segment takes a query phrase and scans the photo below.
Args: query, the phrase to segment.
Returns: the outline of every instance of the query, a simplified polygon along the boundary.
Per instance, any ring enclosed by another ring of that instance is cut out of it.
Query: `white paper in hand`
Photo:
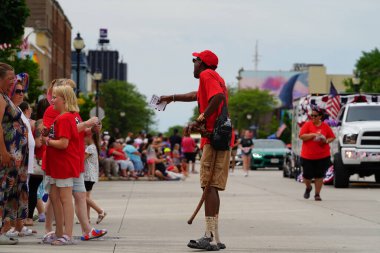
[[[159,111],[163,111],[165,108],[167,104],[167,102],[164,102],[158,103],[159,101],[159,97],[156,95],[152,95],[152,97],[150,101],[149,106],[154,109]]]

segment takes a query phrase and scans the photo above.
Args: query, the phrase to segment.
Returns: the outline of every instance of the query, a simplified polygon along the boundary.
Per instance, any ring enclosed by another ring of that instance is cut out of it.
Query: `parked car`
[[[286,146],[281,140],[271,139],[253,139],[254,147],[252,151],[251,168],[252,170],[256,170],[258,168],[272,167],[276,167],[283,170],[287,163],[287,159],[290,155],[290,151]]]

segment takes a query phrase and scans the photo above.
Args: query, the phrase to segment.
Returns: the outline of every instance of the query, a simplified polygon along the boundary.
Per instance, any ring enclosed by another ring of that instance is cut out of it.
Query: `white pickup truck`
[[[349,186],[349,179],[352,174],[357,174],[361,177],[374,175],[376,182],[380,183],[380,102],[365,103],[351,103],[342,107],[338,116],[339,121],[336,133],[337,135],[337,148],[333,149],[334,169],[335,174],[334,179],[334,186],[338,188],[345,188]]]

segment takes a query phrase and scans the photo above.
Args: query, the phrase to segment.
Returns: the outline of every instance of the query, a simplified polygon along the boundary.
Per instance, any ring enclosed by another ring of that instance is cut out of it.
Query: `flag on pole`
[[[326,105],[326,112],[334,119],[336,119],[340,110],[341,106],[340,101],[340,96],[337,91],[332,82],[331,80],[330,85],[330,91],[329,98]]]

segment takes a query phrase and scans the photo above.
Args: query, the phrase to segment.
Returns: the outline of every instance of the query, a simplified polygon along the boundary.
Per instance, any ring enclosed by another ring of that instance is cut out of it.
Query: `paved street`
[[[230,177],[227,191],[222,193],[221,220],[220,224],[221,237],[227,246],[226,252],[380,252],[380,186],[373,183],[355,183],[350,189],[336,189],[331,186],[325,187],[321,195],[323,202],[302,199],[304,187],[292,179],[284,179],[281,172],[274,170],[265,170],[253,171],[248,178],[244,178],[239,169]],[[201,194],[198,184],[198,175],[193,175],[185,181],[163,182],[105,181],[94,186],[94,197],[109,213],[101,226],[109,230],[108,236],[103,240],[88,242],[79,242],[73,246],[53,247],[49,245],[40,245],[38,242],[42,235],[42,224],[34,227],[40,232],[37,236],[22,239],[18,246],[0,246],[0,252],[112,252],[200,252],[186,247],[188,240],[200,237],[204,227],[201,212],[190,227],[186,222],[196,206]],[[79,225],[75,225],[75,233],[79,236]]]

